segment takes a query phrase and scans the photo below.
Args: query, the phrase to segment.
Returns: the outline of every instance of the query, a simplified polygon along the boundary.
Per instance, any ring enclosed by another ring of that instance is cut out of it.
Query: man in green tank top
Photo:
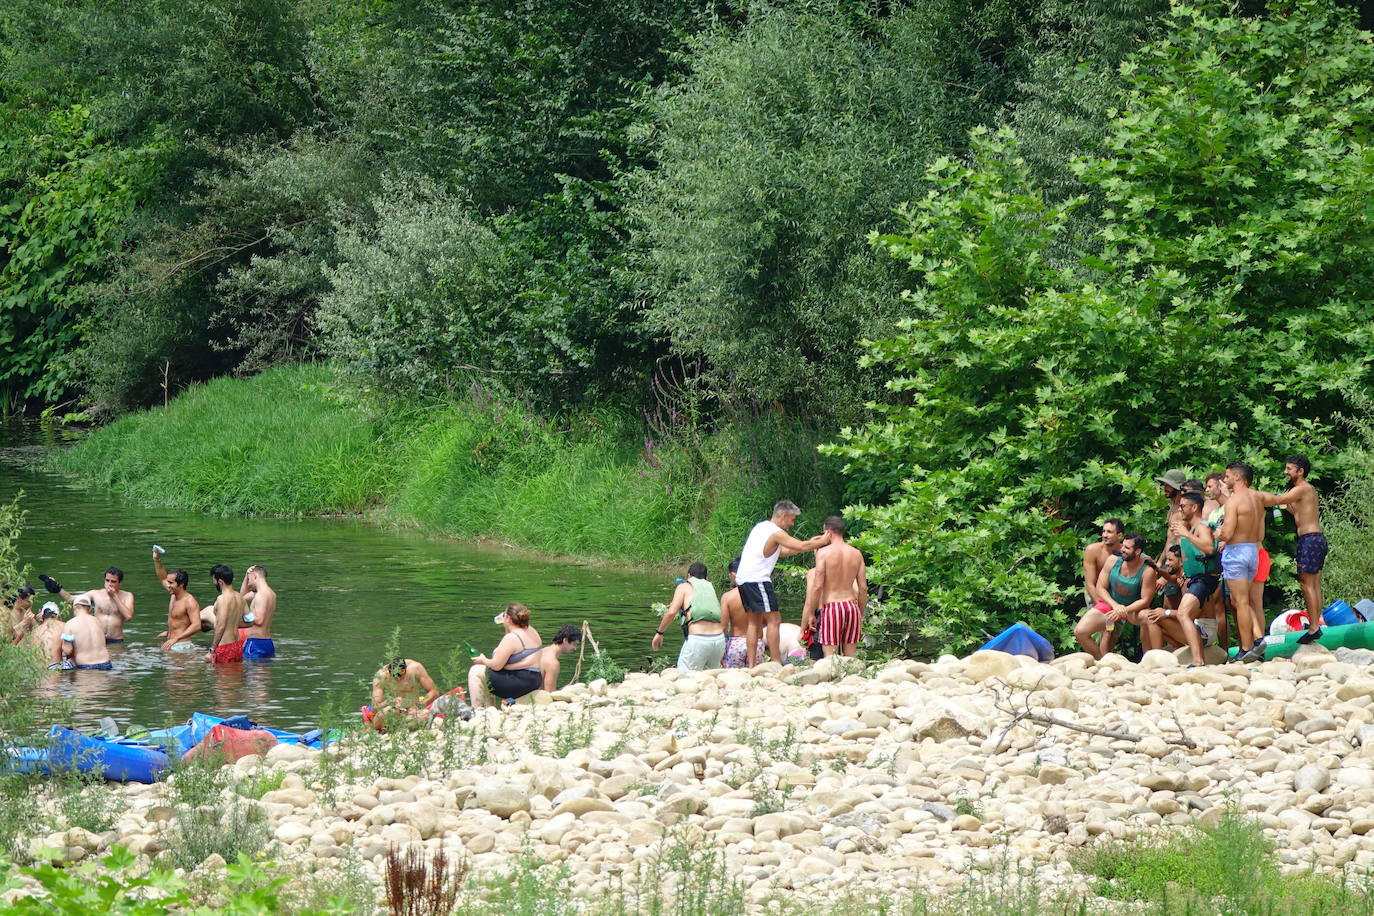
[[[701,670],[720,667],[725,648],[725,639],[719,601],[713,584],[707,580],[707,568],[703,563],[695,562],[688,568],[688,578],[677,585],[672,601],[666,610],[651,642],[652,649],[657,652],[662,646],[664,633],[675,616],[682,612],[686,619],[685,638],[678,658],[677,667],[684,670]]]
[[[1148,607],[1155,593],[1155,572],[1145,561],[1143,536],[1129,533],[1123,540],[1119,558],[1115,562],[1104,565],[1099,575],[1096,592],[1103,597],[1079,619],[1074,631],[1075,638],[1084,650],[1099,659],[1112,648],[1115,640],[1115,627],[1124,622],[1139,624],[1139,613]],[[1092,639],[1098,632],[1103,634],[1100,641]]]

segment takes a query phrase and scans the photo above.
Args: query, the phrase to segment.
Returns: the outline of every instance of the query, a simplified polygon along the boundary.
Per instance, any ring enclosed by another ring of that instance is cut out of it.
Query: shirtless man
[[[41,609],[36,627],[27,636],[28,643],[37,649],[48,668],[55,669],[72,667],[71,663],[64,663],[61,650],[64,625],[61,619],[59,606],[54,602],[47,602]]]
[[[214,606],[216,623],[213,640],[204,659],[216,663],[228,663],[242,661],[244,639],[239,636],[239,627],[246,610],[246,604],[240,594],[233,586],[233,573],[231,567],[221,564],[212,568],[211,575],[218,592]]]
[[[561,666],[560,656],[579,649],[582,637],[581,628],[571,624],[560,627],[549,645],[540,650],[539,659],[539,667],[543,676],[543,689],[549,693],[557,690]]]
[[[134,596],[128,591],[121,588],[124,576],[122,570],[112,566],[105,573],[103,589],[94,589],[81,593],[92,599],[95,617],[104,629],[106,644],[119,644],[124,642],[123,625],[134,616]],[[39,576],[49,593],[60,595],[64,599],[75,603],[73,595],[50,577]]]
[[[1120,556],[1114,563],[1104,566],[1099,574],[1097,592],[1105,597],[1095,606],[1087,611],[1075,626],[1074,635],[1082,649],[1098,659],[1111,650],[1115,638],[1115,627],[1122,622],[1141,624],[1140,612],[1149,607],[1155,594],[1155,571],[1146,561],[1144,554],[1145,539],[1137,534],[1129,534],[1123,539]],[[1092,637],[1098,633],[1104,633],[1097,642]]]
[[[1124,523],[1118,518],[1112,517],[1102,523],[1100,538],[1087,546],[1083,551],[1082,560],[1085,608],[1091,608],[1099,601],[1105,597],[1097,592],[1097,583],[1103,566],[1114,559],[1114,555],[1120,550],[1122,537],[1124,533]]]
[[[171,650],[176,644],[188,641],[192,635],[201,632],[200,604],[186,589],[190,577],[185,569],[167,570],[163,565],[159,551],[155,549],[152,553],[158,578],[169,595],[169,606],[166,630],[157,635],[166,640],[160,647],[165,651]]]
[[[260,565],[250,566],[245,574],[242,595],[246,601],[251,602],[251,608],[244,618],[244,622],[247,626],[244,658],[270,658],[275,656],[275,646],[271,637],[271,629],[277,603],[277,594],[268,583],[266,568]]]
[[[1221,569],[1236,611],[1238,642],[1242,652],[1236,656],[1236,661],[1253,661],[1263,656],[1263,619],[1256,621],[1251,584],[1258,571],[1260,545],[1264,536],[1264,506],[1258,493],[1252,489],[1253,470],[1249,464],[1238,461],[1227,466],[1224,481],[1231,493],[1226,502],[1224,520],[1217,537],[1222,546]]]
[[[107,645],[106,631],[101,624],[90,612],[94,605],[94,600],[88,593],[77,596],[73,601],[73,617],[64,625],[60,639],[62,656],[71,660],[76,669],[113,670]]]
[[[372,681],[371,704],[372,715],[370,720],[375,729],[382,730],[397,725],[423,723],[428,719],[426,707],[439,697],[440,693],[424,665],[415,660],[398,656],[377,671]]]
[[[1199,492],[1183,492],[1180,503],[1183,518],[1173,525],[1173,533],[1178,539],[1183,558],[1182,570],[1185,580],[1180,605],[1176,612],[1170,608],[1145,610],[1140,615],[1146,626],[1160,628],[1165,638],[1190,649],[1192,666],[1199,666],[1205,663],[1203,648],[1217,637],[1208,624],[1199,625],[1205,615],[1203,608],[1219,585],[1214,534],[1201,517],[1205,499]],[[1159,641],[1152,632],[1150,642],[1154,646]]]
[[[1179,501],[1188,476],[1180,469],[1172,469],[1153,479],[1161,485],[1165,497],[1169,500],[1169,506],[1166,516],[1166,532],[1164,545],[1159,556],[1155,561],[1157,565],[1163,565],[1171,548],[1179,542],[1172,534],[1174,523],[1181,519]],[[1181,595],[1180,587],[1171,582],[1160,581],[1159,585],[1162,589],[1165,606],[1174,610],[1178,607]]]
[[[803,542],[787,533],[799,517],[800,509],[789,500],[782,500],[774,505],[770,519],[757,523],[750,532],[741,551],[738,575],[740,597],[745,610],[747,665],[752,668],[758,661],[756,649],[760,630],[765,631],[768,650],[773,660],[782,664],[780,632],[781,616],[771,577],[778,558],[818,549],[831,542],[831,534],[827,531]]]
[[[1283,505],[1292,513],[1297,527],[1297,568],[1309,621],[1309,630],[1297,640],[1301,643],[1309,643],[1321,636],[1323,601],[1321,587],[1321,574],[1329,547],[1320,524],[1318,493],[1307,479],[1311,464],[1305,455],[1297,454],[1286,459],[1284,471],[1291,488],[1282,495],[1256,491],[1263,506]]]
[[[818,631],[824,656],[829,657],[839,651],[842,656],[855,656],[862,631],[862,616],[867,604],[868,593],[865,562],[860,551],[848,544],[845,538],[845,523],[839,515],[825,518],[823,529],[830,534],[831,543],[816,550],[816,565],[808,579],[808,608],[820,608]],[[816,623],[809,615],[804,614],[801,626],[805,629]]]

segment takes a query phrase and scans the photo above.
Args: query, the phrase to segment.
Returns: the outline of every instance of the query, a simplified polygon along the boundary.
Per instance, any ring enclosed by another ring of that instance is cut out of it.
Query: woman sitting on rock
[[[505,634],[490,656],[476,655],[468,679],[471,702],[474,707],[486,706],[488,693],[507,701],[518,698],[541,688],[543,683],[538,652],[542,646],[541,638],[536,630],[530,626],[530,610],[521,604],[511,602],[502,614],[497,615],[493,621],[504,625]]]

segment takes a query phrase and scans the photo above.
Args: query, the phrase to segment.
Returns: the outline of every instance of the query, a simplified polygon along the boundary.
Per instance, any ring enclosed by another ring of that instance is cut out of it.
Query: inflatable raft
[[[59,726],[50,728],[46,767],[48,772],[66,772],[71,771],[97,774],[106,779],[124,782],[152,783],[156,781],[160,773],[170,765],[169,757],[161,748],[144,743],[135,743],[125,739],[106,739],[88,736]]]
[[[1315,643],[1333,650],[1339,648],[1362,649],[1374,649],[1374,622],[1363,622],[1345,625],[1324,627],[1322,634]],[[1299,631],[1279,636],[1268,636],[1265,640],[1265,660],[1270,660],[1291,657],[1302,645],[1297,641],[1303,632]],[[1239,651],[1233,646],[1227,653],[1234,657]]]

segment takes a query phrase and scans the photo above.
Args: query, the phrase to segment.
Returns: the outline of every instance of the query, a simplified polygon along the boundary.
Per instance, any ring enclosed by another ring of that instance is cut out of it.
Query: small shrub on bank
[[[1334,878],[1316,874],[1286,874],[1279,872],[1272,843],[1265,839],[1260,824],[1229,808],[1215,824],[1146,839],[1114,841],[1088,849],[1073,860],[1077,869],[1097,879],[1095,889],[1106,898],[1148,904],[1144,912],[1161,915],[1222,913],[1243,916],[1316,916],[1333,913],[1374,914],[1374,904],[1365,885],[1343,877]]]

